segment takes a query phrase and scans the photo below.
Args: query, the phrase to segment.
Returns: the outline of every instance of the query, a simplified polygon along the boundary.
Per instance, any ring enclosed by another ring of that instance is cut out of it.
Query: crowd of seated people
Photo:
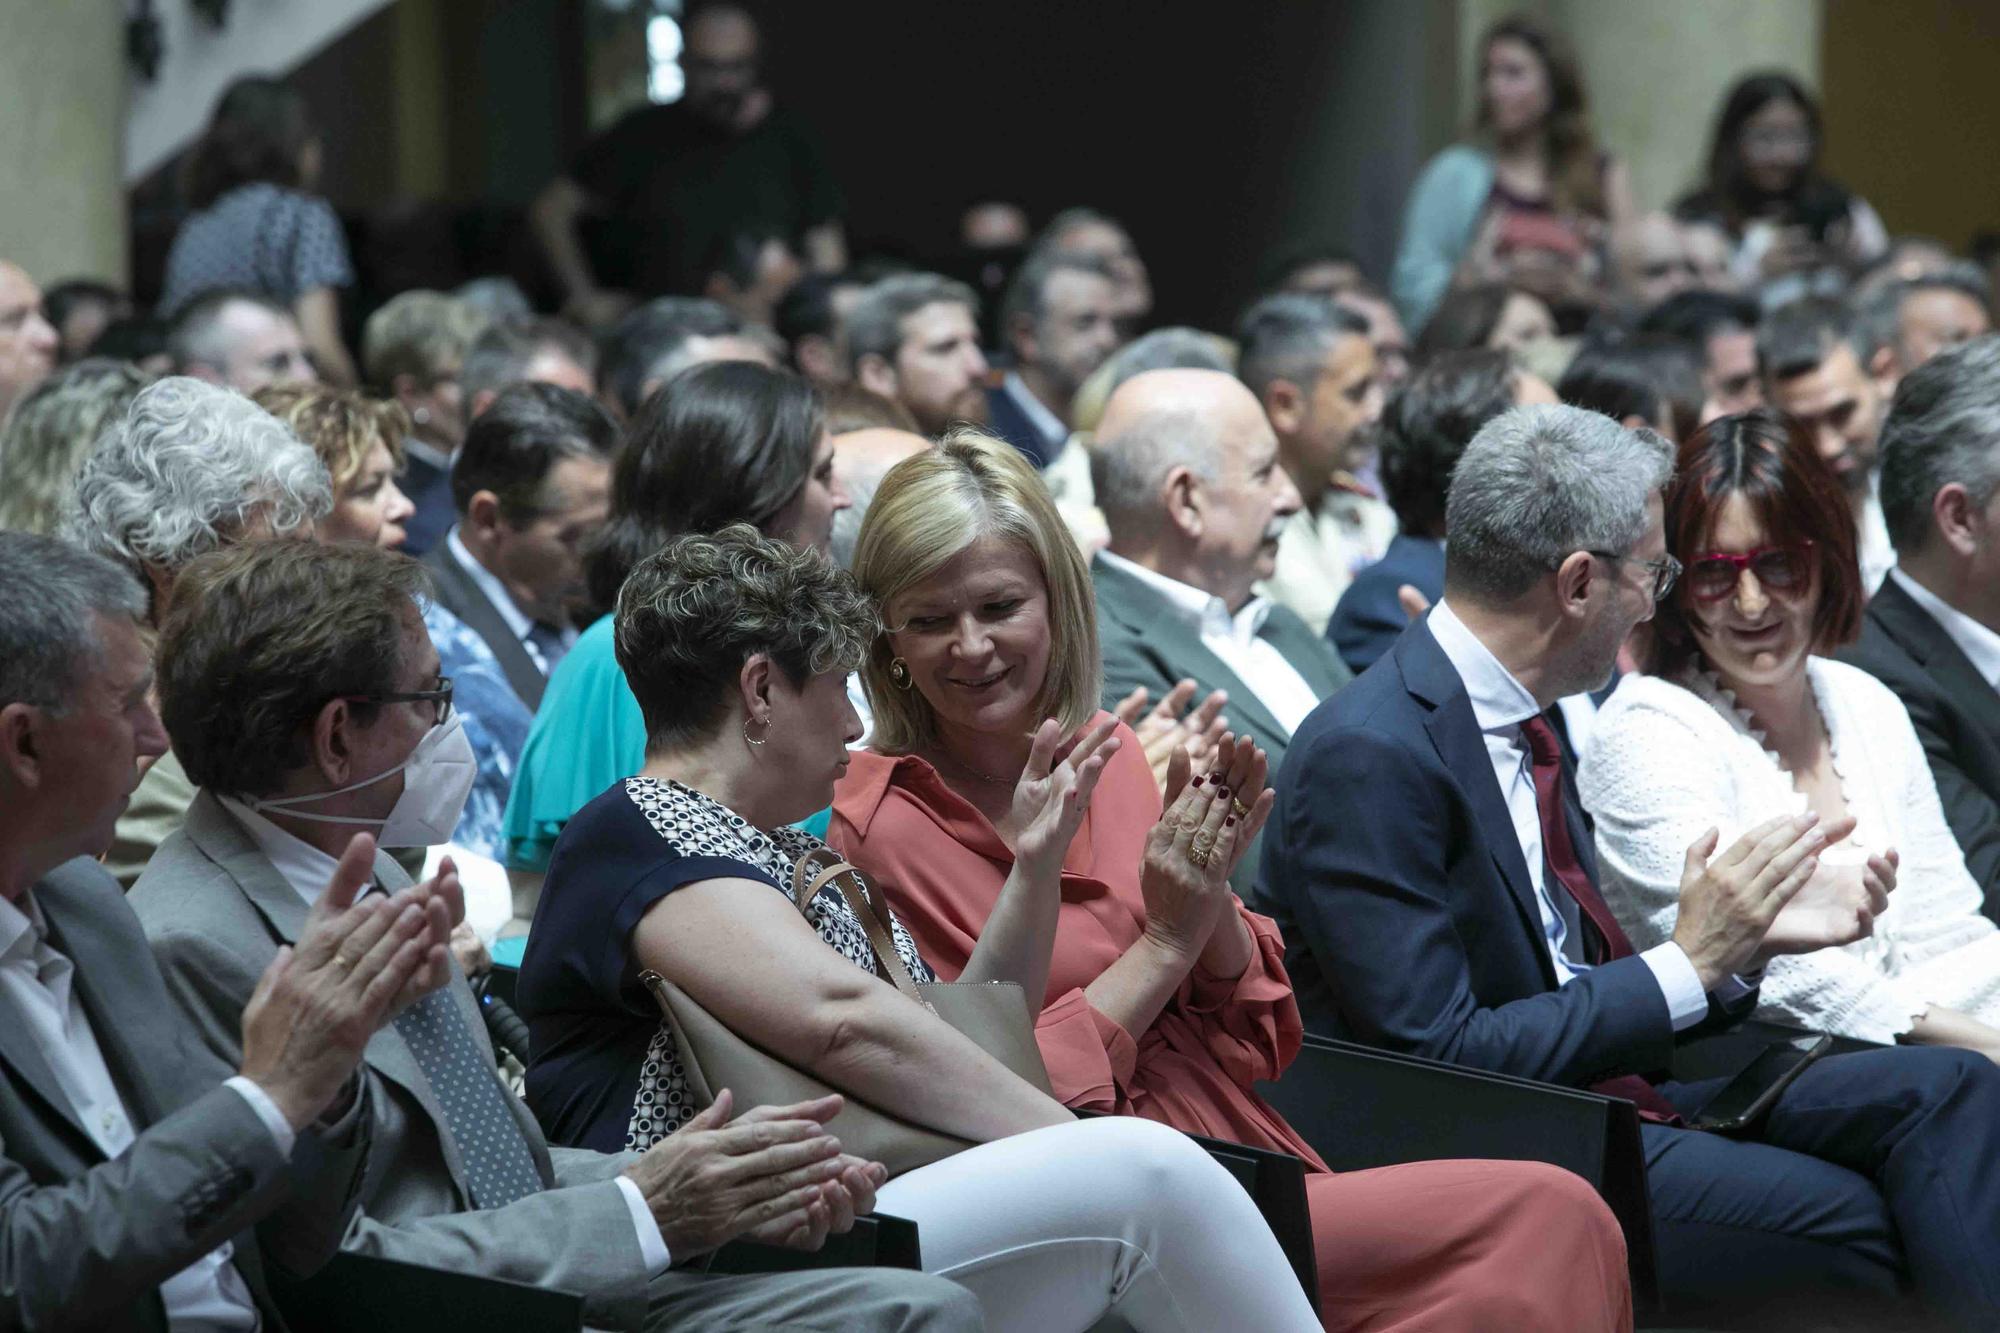
[[[342,1254],[569,1292],[591,1328],[1329,1330],[1986,1329],[2000,1324],[2000,344],[1988,275],[1822,174],[1820,108],[1795,78],[1753,74],[1726,94],[1693,192],[1649,213],[1592,129],[1582,66],[1548,24],[1506,17],[1480,42],[1476,122],[1419,174],[1383,273],[1322,241],[1275,256],[1227,329],[1153,324],[1159,273],[1116,217],[980,200],[964,217],[965,264],[851,255],[840,192],[809,124],[762,84],[758,23],[729,3],[688,17],[685,99],[631,113],[569,160],[530,210],[562,310],[540,313],[505,279],[396,291],[342,336],[356,268],[318,180],[325,121],[282,79],[246,78],[225,92],[188,167],[187,211],[153,310],[104,284],[0,267],[0,1328],[282,1329]],[[1548,1127],[1513,1109],[1474,1156],[1330,1142],[1295,1108],[1316,1055],[1355,1048],[1459,1082],[1417,1121],[1473,1117],[1494,1078],[1630,1124],[1636,1194],[1552,1163]],[[855,1264],[839,1240],[872,1214],[916,1223],[917,1268]],[[721,1040],[783,1076],[755,1095],[708,1077]],[[1246,1186],[1231,1150],[1285,1166],[1289,1204]],[[1018,1039],[1003,1047],[958,1006],[978,1001]]]

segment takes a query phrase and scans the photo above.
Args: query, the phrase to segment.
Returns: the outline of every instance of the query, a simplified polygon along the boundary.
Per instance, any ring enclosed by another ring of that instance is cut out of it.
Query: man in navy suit
[[[1071,401],[1078,388],[1122,342],[1116,316],[1117,286],[1107,263],[1092,257],[1042,248],[1030,254],[1011,282],[1001,309],[1001,329],[1015,364],[987,393],[989,429],[1031,459],[1038,468],[1047,468],[1063,451],[1071,433]]]
[[[1363,672],[1389,649],[1411,619],[1398,598],[1401,587],[1415,587],[1426,606],[1442,596],[1444,582],[1445,498],[1451,474],[1466,445],[1486,422],[1511,406],[1558,401],[1548,383],[1516,366],[1507,352],[1483,348],[1443,353],[1426,362],[1391,398],[1380,422],[1380,478],[1385,497],[1394,511],[1399,530],[1380,561],[1361,570],[1339,599],[1325,633],[1352,671]]]
[[[1828,1058],[1806,1069],[1749,1136],[1725,1138],[1677,1126],[1674,1107],[1704,1092],[1662,1078],[1678,1038],[1749,1014],[1769,958],[1849,942],[1868,933],[1894,870],[1878,858],[1865,884],[1815,878],[1818,850],[1845,832],[1808,815],[1771,820],[1723,851],[1712,831],[1688,850],[1674,939],[1636,955],[1596,891],[1590,832],[1545,712],[1556,699],[1603,684],[1621,644],[1679,573],[1665,549],[1660,490],[1672,466],[1669,446],[1578,408],[1514,408],[1483,427],[1461,458],[1449,493],[1445,598],[1364,676],[1316,710],[1298,730],[1278,780],[1256,905],[1277,919],[1290,945],[1286,962],[1309,1030],[1507,1074],[1610,1092],[1640,1105],[1663,1292],[1675,1309],[1792,1310],[1808,1292],[1849,1301],[1891,1297],[1908,1283],[1930,1307],[1971,1328],[2000,1325],[2000,1070],[1981,1055],[1946,1049],[1888,1049]]]

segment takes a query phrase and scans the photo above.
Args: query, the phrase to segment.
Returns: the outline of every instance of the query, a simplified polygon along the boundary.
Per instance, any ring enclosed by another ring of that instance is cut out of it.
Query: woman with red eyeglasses
[[[1777,814],[1815,811],[1835,835],[1804,895],[1859,877],[1879,904],[1872,936],[1850,946],[1773,961],[1762,983],[1760,1016],[1874,1042],[1898,1041],[1970,1047],[2000,1062],[2000,929],[1981,914],[1982,895],[1944,818],[1928,762],[1901,702],[1872,676],[1825,656],[1857,635],[1863,604],[1852,509],[1838,480],[1791,419],[1760,411],[1717,419],[1686,442],[1664,502],[1667,548],[1686,568],[1651,622],[1649,675],[1627,678],[1601,712],[1579,772],[1580,795],[1594,818],[1603,893],[1639,949],[1671,937],[1687,848],[1714,828],[1726,847],[1742,831]]]

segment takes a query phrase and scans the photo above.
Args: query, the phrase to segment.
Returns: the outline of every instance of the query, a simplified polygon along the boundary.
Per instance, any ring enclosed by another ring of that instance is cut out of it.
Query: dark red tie
[[[1521,732],[1529,747],[1546,867],[1576,904],[1583,919],[1591,926],[1583,941],[1589,961],[1593,966],[1634,955],[1635,950],[1578,858],[1567,820],[1561,745],[1551,725],[1540,714],[1521,722]],[[1680,1115],[1649,1081],[1635,1074],[1602,1081],[1591,1090],[1631,1100],[1645,1119],[1672,1124],[1683,1123]]]

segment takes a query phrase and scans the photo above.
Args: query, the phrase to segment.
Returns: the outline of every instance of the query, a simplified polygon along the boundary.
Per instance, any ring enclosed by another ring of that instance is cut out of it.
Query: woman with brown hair
[[[1324,1324],[1348,1330],[1611,1329],[1631,1324],[1623,1245],[1608,1210],[1581,1178],[1533,1162],[1422,1162],[1336,1176],[1253,1085],[1280,1076],[1304,1036],[1276,925],[1244,907],[1227,885],[1236,857],[1185,842],[1178,810],[1190,793],[1226,804],[1239,849],[1253,841],[1271,807],[1262,753],[1236,775],[1174,759],[1164,800],[1138,739],[1123,724],[1052,885],[1024,874],[1034,827],[1018,793],[1042,748],[1060,741],[1084,751],[1105,726],[1093,584],[1038,474],[1016,449],[965,430],[890,470],[864,519],[854,561],[855,577],[880,606],[883,624],[861,669],[877,727],[871,750],[852,751],[835,793],[829,841],[881,886],[931,965],[948,979],[971,974],[976,951],[992,951],[997,928],[1013,936],[1014,976],[1040,975],[1037,1038],[1057,1098],[1072,1108],[1156,1120],[1182,1130],[1296,1155],[1306,1162]]]
[[[1452,285],[1471,282],[1502,282],[1521,288],[1560,308],[1594,305],[1610,239],[1635,215],[1625,169],[1599,146],[1589,123],[1586,91],[1574,56],[1558,32],[1518,13],[1495,22],[1482,39],[1477,140],[1448,147],[1427,165],[1411,192],[1390,286],[1404,321],[1411,329],[1422,328]]]
[[[1725,846],[1742,830],[1775,815],[1815,812],[1830,831],[1853,830],[1820,855],[1816,879],[1861,881],[1886,909],[1876,911],[1872,939],[1771,962],[1762,984],[1760,1012],[1792,1024],[1866,1040],[1959,1046],[2000,1059],[2000,929],[1981,914],[1982,897],[1943,815],[1930,765],[1900,700],[1872,676],[1825,655],[1856,637],[1863,605],[1854,522],[1842,486],[1795,422],[1761,410],[1712,422],[1683,446],[1664,509],[1668,549],[1687,570],[1655,615],[1651,675],[1626,678],[1601,712],[1578,775],[1581,798],[1594,817],[1604,894],[1639,949],[1672,935],[1686,848],[1714,828]]]

